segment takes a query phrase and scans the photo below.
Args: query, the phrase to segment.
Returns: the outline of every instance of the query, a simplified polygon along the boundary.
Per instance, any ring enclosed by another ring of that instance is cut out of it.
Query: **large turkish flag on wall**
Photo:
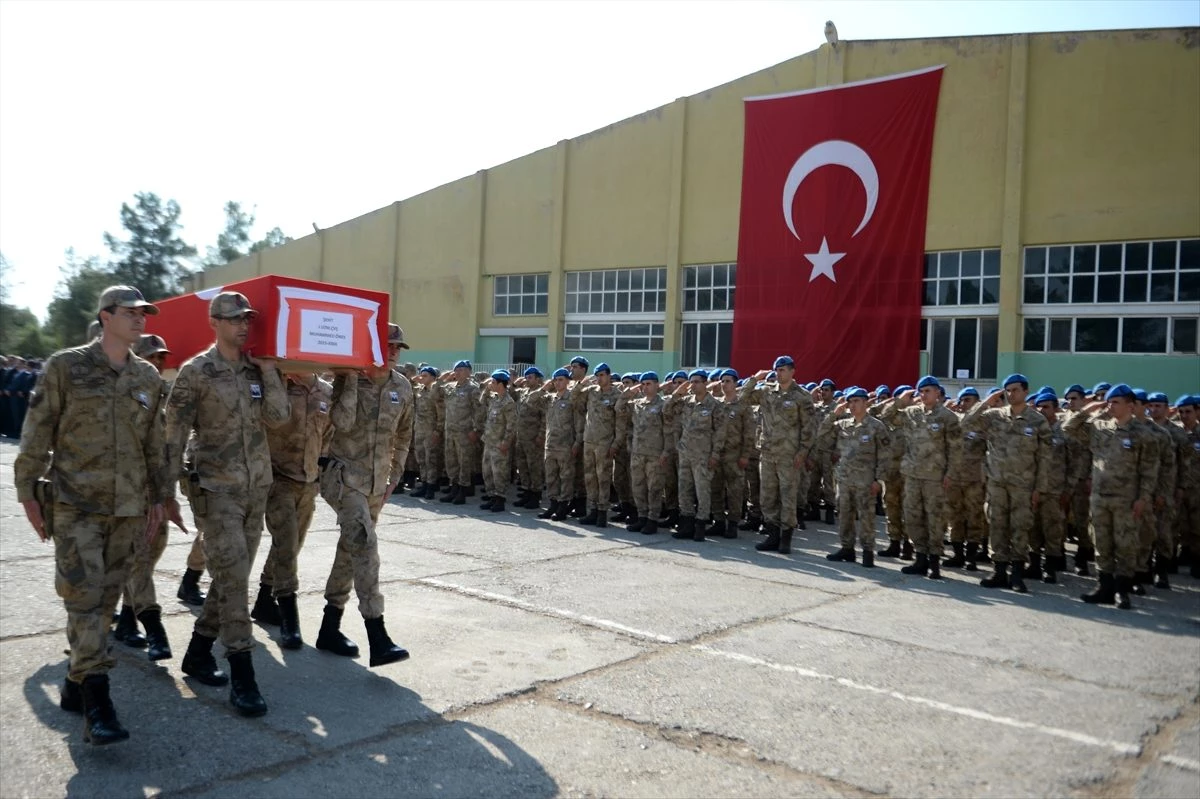
[[[746,100],[744,156],[733,337],[733,365],[744,373],[770,367],[777,355],[793,355],[799,380],[834,379],[838,386],[910,383],[917,378],[924,246],[933,133],[942,72],[942,67],[845,85]]]

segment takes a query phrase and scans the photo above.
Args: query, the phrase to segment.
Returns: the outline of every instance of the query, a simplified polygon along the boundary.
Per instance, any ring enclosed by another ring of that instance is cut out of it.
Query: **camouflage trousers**
[[[1132,577],[1138,569],[1138,521],[1134,519],[1132,507],[1134,500],[1127,497],[1108,497],[1092,494],[1090,505],[1091,533],[1096,547],[1096,563],[1099,571],[1121,577]]]
[[[816,468],[810,472],[810,481],[806,497],[809,505],[816,505],[819,501],[824,500],[828,507],[833,507],[835,500],[835,480],[830,455],[826,454],[814,458]]]
[[[317,482],[303,483],[276,474],[267,499],[265,518],[266,527],[271,536],[271,545],[260,578],[260,583],[272,587],[272,592],[275,597],[294,594],[299,590],[298,569],[298,556],[303,545],[315,511],[315,502],[319,487]]]
[[[1175,530],[1175,539],[1180,546],[1188,548],[1194,559],[1200,552],[1200,491],[1191,491],[1185,490],[1181,500],[1176,507]]]
[[[721,514],[727,514],[732,522],[737,523],[741,518],[745,487],[744,471],[739,465],[737,457],[722,459],[713,471],[712,486],[712,511],[718,521]]]
[[[663,506],[666,511],[679,510],[679,490],[678,475],[679,461],[677,452],[672,451],[668,456],[668,462],[663,471],[663,487],[664,497]]]
[[[498,446],[488,444],[483,446],[483,455],[482,468],[485,493],[490,496],[506,497],[511,475],[511,461],[509,453],[502,453]]]
[[[380,618],[384,612],[384,599],[379,588],[380,562],[376,532],[377,519],[386,498],[383,494],[370,497],[342,484],[340,468],[328,466],[322,473],[320,494],[337,514],[340,533],[333,564],[325,587],[325,598],[329,605],[341,609],[347,605],[352,588],[358,596],[360,613],[365,618]]]
[[[679,501],[680,515],[686,517],[694,517],[699,520],[707,520],[711,513],[713,468],[709,464],[709,457],[702,455],[694,455],[687,452],[679,453]]]
[[[207,562],[204,547],[204,536],[200,525],[200,521],[197,517],[192,543],[186,561],[186,568],[202,572],[206,569]]]
[[[585,443],[583,447],[584,469],[584,479],[589,509],[606,510],[609,502],[612,482],[613,459],[608,456],[608,446],[604,444]]]
[[[863,485],[848,484],[844,481],[839,481],[837,497],[838,529],[841,547],[849,549],[854,547],[856,543],[864,549],[874,546],[875,534],[874,516],[875,506],[875,498],[870,491],[870,483]]]
[[[208,567],[212,578],[209,590],[194,629],[195,633],[211,638],[219,637],[229,654],[252,649],[254,642],[248,604],[249,573],[260,543],[269,486],[236,494],[205,492],[206,511],[202,516]]]
[[[168,526],[165,521],[156,533],[153,539],[147,545],[144,535],[140,532],[133,538],[133,553],[124,589],[124,604],[132,608],[133,612],[137,614],[145,610],[162,610],[157,601],[153,578],[154,571],[167,545],[168,533]]]
[[[988,533],[985,512],[985,488],[982,480],[966,481],[952,480],[946,498],[947,521],[951,529],[951,541],[956,544],[967,542],[982,545],[987,539]]]
[[[144,517],[118,517],[89,513],[63,503],[54,503],[47,520],[54,541],[56,568],[55,586],[67,613],[67,636],[70,646],[68,678],[77,684],[89,675],[106,673],[116,664],[108,651],[108,637],[112,616],[126,578],[135,538],[145,531]]]
[[[796,469],[792,458],[764,457],[760,461],[760,501],[764,520],[768,523],[777,525],[786,531],[797,526],[797,499],[800,480],[800,470]]]
[[[544,453],[544,471],[545,485],[548,498],[552,501],[566,502],[571,500],[574,495],[574,470],[575,458],[569,450],[554,450],[546,449]]]
[[[536,437],[523,437],[518,439],[516,446],[516,462],[520,486],[528,491],[542,492],[546,484],[544,465],[544,452],[542,447],[537,444]]]
[[[1162,508],[1148,507],[1139,521],[1138,571],[1149,571],[1152,553],[1157,549],[1165,554],[1173,552],[1173,543],[1170,531],[1173,513],[1173,503],[1167,501]]]
[[[431,428],[417,428],[414,433],[413,441],[420,472],[421,480],[428,484],[436,484],[440,477],[443,467],[443,445],[440,441],[436,444],[433,443],[433,436],[436,431]]]
[[[452,483],[464,486],[471,486],[476,457],[476,447],[469,439],[467,432],[455,432],[447,430],[444,435],[445,449],[445,467],[447,475]]]
[[[613,477],[613,485],[616,491],[619,502],[628,504],[633,502],[633,497],[631,477],[630,454],[628,447],[623,446],[617,449],[614,460]]]
[[[587,498],[587,493],[585,456],[584,451],[587,445],[581,444],[579,453],[573,455],[573,496],[576,498]]]
[[[1078,548],[1092,548],[1094,545],[1090,536],[1089,518],[1090,514],[1090,497],[1086,485],[1086,481],[1082,481],[1073,486],[1071,504],[1069,510],[1068,523],[1073,526],[1078,540]]]
[[[943,539],[945,524],[945,492],[941,480],[931,480],[909,477],[904,481],[903,505],[904,523],[907,534],[912,542],[914,552],[933,557],[941,557],[943,550]]]
[[[887,530],[889,541],[901,542],[906,538],[906,530],[903,511],[903,500],[905,481],[904,476],[898,471],[885,476],[884,487],[884,504],[887,523]]]
[[[997,563],[1024,562],[1027,558],[1030,534],[1034,521],[1031,490],[1010,487],[989,479],[987,486],[987,515],[993,561]]]
[[[1029,540],[1030,552],[1034,554],[1043,553],[1048,557],[1061,557],[1063,553],[1063,544],[1065,537],[1066,512],[1059,495],[1041,497],[1038,507],[1034,514],[1034,521]]]
[[[632,501],[637,510],[638,516],[657,519],[662,514],[664,468],[660,463],[660,456],[650,455],[632,455],[630,461],[631,466],[630,470]]]
[[[748,517],[761,519],[762,513],[760,502],[760,481],[759,462],[758,458],[751,458],[748,467],[744,472],[744,487]]]

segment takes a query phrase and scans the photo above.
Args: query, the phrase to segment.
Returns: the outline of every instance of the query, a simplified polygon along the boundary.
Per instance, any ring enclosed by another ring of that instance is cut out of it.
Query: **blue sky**
[[[186,238],[203,252],[223,226],[223,202],[233,199],[256,209],[259,234],[276,225],[296,237],[341,221],[817,48],[826,18],[835,21],[842,39],[886,39],[1024,32],[1200,25],[1200,1],[1168,2],[1037,2],[699,1],[384,2],[189,2],[138,2],[3,0],[0,4],[0,249],[12,265],[10,301],[45,314],[65,248],[104,256],[103,231],[119,232],[119,206],[143,189],[180,201]]]

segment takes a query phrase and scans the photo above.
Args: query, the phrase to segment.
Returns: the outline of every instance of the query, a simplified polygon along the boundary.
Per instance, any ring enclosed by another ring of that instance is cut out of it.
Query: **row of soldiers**
[[[14,439],[19,438],[31,393],[41,371],[41,362],[36,359],[0,355],[0,436]]]
[[[1084,599],[1126,606],[1151,583],[1167,590],[1180,542],[1194,576],[1200,576],[1200,433],[1195,422],[1200,396],[1184,395],[1172,406],[1165,394],[1101,382],[1089,392],[1077,384],[1067,388],[1062,401],[1049,385],[1032,392],[1026,377],[1013,373],[984,397],[970,386],[951,398],[932,375],[912,386],[836,389],[831,380],[799,386],[791,357],[780,356],[773,367],[741,381],[733,369],[671,373],[664,384],[654,372],[617,376],[602,362],[587,376],[587,359],[576,357],[546,381],[536,366],[515,380],[503,369],[479,384],[465,360],[445,374],[422,364],[416,389],[416,455],[424,482],[413,493],[433,499],[444,461],[450,484],[441,501],[462,505],[472,493],[472,463],[482,462],[485,508],[502,512],[514,463],[524,507],[539,508],[543,488],[550,501],[540,518],[581,517],[579,523],[606,527],[610,487],[618,501],[613,509],[631,530],[651,534],[675,526],[675,538],[736,537],[738,529],[764,529],[768,537],[757,549],[789,553],[794,532],[824,504],[826,523],[838,518],[841,546],[828,559],[854,562],[856,541],[862,548],[863,566],[873,566],[876,555],[914,561],[901,571],[937,579],[942,566],[976,571],[981,561],[995,566],[981,586],[1027,591],[1026,577],[1053,583],[1067,567],[1064,542],[1077,541],[1076,570],[1085,577],[1093,560],[1099,567],[1099,588]],[[875,506],[885,508],[889,545],[875,552]],[[954,555],[943,561],[947,530]]]

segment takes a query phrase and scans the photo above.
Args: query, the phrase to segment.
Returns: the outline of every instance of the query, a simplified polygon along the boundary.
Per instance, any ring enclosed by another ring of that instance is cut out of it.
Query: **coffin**
[[[245,348],[250,355],[282,358],[279,367],[283,372],[310,371],[343,368],[361,369],[385,364],[389,294],[353,287],[272,275],[267,275],[156,302],[161,313],[146,317],[146,332],[162,336],[171,351],[164,368],[176,369],[186,360],[211,346],[216,337],[209,323],[208,309],[211,299],[223,290],[241,292],[259,313],[251,324]]]

